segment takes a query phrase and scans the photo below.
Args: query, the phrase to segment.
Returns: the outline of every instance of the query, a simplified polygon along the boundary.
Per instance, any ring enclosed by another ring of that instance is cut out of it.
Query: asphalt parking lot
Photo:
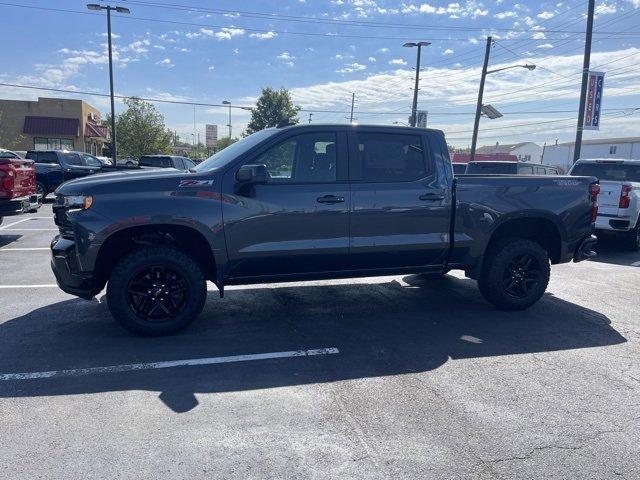
[[[523,313],[498,312],[482,299],[474,282],[456,273],[436,281],[415,275],[230,288],[222,300],[211,285],[210,298],[200,319],[185,333],[165,338],[136,338],[113,323],[102,296],[90,302],[60,292],[50,271],[48,245],[56,232],[49,203],[36,214],[6,218],[0,229],[0,372],[0,478],[184,478],[445,478],[640,478],[640,314],[637,307],[640,278],[640,255],[620,251],[610,241],[600,246],[597,260],[552,267],[552,282],[543,300]]]

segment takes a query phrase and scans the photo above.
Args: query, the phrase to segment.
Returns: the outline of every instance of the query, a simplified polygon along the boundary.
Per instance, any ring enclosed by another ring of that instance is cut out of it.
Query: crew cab
[[[39,198],[36,192],[35,169],[32,161],[20,158],[16,153],[9,150],[0,149],[0,225],[4,216],[19,215],[39,208]]]
[[[135,167],[106,164],[95,156],[85,152],[60,150],[31,150],[26,153],[26,158],[34,160],[36,168],[36,184],[37,192],[43,200],[48,194],[53,193],[58,186],[67,181],[99,173],[135,168]]]
[[[299,125],[261,130],[222,150],[189,171],[165,169],[97,175],[68,182],[58,189],[53,210],[60,233],[51,242],[53,272],[61,289],[88,300],[106,288],[107,305],[117,321],[133,332],[152,336],[179,331],[200,314],[206,298],[206,279],[215,283],[222,297],[226,285],[411,273],[437,277],[457,268],[476,280],[484,297],[499,308],[517,310],[529,307],[541,298],[549,280],[551,264],[579,261],[592,256],[598,187],[595,177],[481,175],[454,178],[443,132],[432,129],[354,125]]]
[[[579,159],[570,170],[569,175],[581,176],[585,175],[597,177],[600,183],[599,210],[595,226],[599,235],[615,234],[619,237],[625,247],[632,251],[640,250],[640,160],[596,159]]]

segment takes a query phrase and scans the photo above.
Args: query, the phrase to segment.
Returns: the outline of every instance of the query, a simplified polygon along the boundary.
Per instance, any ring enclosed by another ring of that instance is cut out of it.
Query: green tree
[[[266,128],[277,126],[282,120],[288,120],[292,123],[298,123],[299,120],[297,114],[301,108],[293,105],[289,91],[284,88],[278,90],[268,87],[262,89],[262,93],[256,104],[256,107],[251,109],[251,119],[247,126],[246,133],[250,134]]]
[[[116,123],[118,156],[138,158],[143,155],[152,154],[171,153],[171,146],[173,139],[173,133],[164,125],[164,116],[150,103],[138,98],[131,98],[124,101],[127,107],[125,111],[116,116]]]
[[[236,138],[225,137],[220,139],[219,139],[216,144],[215,151],[217,152],[221,150],[238,141],[238,139]]]

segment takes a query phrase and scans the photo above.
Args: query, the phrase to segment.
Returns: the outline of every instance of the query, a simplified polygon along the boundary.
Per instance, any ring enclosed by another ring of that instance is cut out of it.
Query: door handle
[[[427,193],[422,195],[421,196],[420,194],[419,199],[423,201],[440,201],[444,200],[445,196],[441,194],[431,193]]]
[[[316,202],[321,203],[325,203],[330,204],[341,203],[345,202],[344,197],[333,195],[324,195],[326,196],[318,197]]]

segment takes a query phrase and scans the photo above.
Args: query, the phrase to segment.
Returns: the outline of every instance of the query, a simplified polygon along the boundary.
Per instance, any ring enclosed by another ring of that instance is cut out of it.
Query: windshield
[[[640,182],[640,165],[603,163],[578,163],[572,170],[570,174],[573,176],[593,176],[600,180],[621,181]]]
[[[481,162],[476,163],[469,163],[466,170],[465,174],[517,174],[517,163],[499,163]]]
[[[277,132],[277,129],[265,129],[250,135],[232,144],[220,151],[210,157],[193,168],[196,171],[206,171],[219,168],[229,163],[242,154]]]

